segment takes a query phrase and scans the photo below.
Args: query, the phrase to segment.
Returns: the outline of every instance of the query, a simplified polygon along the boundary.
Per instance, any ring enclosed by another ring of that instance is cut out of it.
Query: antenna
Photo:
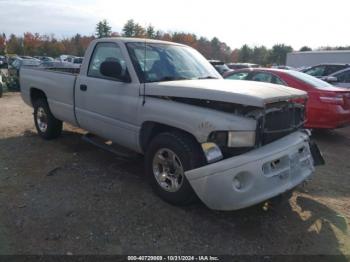
[[[143,99],[142,104],[144,107],[146,100],[146,73],[145,74],[146,70],[146,38],[144,41],[144,61],[143,68],[144,66],[143,71]]]

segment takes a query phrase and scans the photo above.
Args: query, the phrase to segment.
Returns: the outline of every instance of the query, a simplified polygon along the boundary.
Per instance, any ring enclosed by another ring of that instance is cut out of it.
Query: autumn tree
[[[128,37],[133,37],[135,33],[135,23],[133,19],[131,19],[127,21],[122,30],[123,32],[123,36]]]
[[[108,23],[106,19],[103,20],[97,23],[96,28],[96,34],[97,38],[109,37],[111,34],[112,33],[111,28]]]
[[[130,18],[125,24],[121,33],[112,31],[106,20],[99,22],[96,27],[96,37],[115,36],[142,37],[182,43],[190,46],[196,49],[208,59],[217,59],[226,62],[250,62],[263,65],[272,64],[285,64],[286,57],[287,53],[293,50],[291,46],[280,44],[276,44],[270,49],[264,46],[257,46],[251,47],[245,44],[241,48],[232,50],[230,46],[215,37],[210,40],[204,37],[200,37],[194,34],[183,32],[165,32],[157,29],[152,26],[143,27]],[[8,37],[6,41],[7,50],[9,54],[28,55],[44,55],[56,57],[62,54],[69,54],[79,56],[83,56],[85,51],[95,36],[85,36],[78,34],[71,37],[67,37],[58,39],[53,35],[43,35],[28,32],[19,36],[13,34]],[[350,49],[350,46],[343,46],[333,47],[327,46],[318,48],[321,50],[337,50]],[[0,34],[0,54],[4,54],[5,39],[4,35]],[[300,49],[304,51],[311,49],[306,46]]]
[[[5,33],[1,33],[3,34],[0,34],[0,55],[4,55],[6,52],[6,37]]]
[[[239,52],[239,56],[238,61],[241,62],[252,62],[253,52],[253,51],[249,46],[245,44],[245,45],[242,46]]]
[[[299,51],[303,52],[306,51],[312,51],[312,49],[311,48],[307,46],[302,46],[304,47],[301,47]]]
[[[23,43],[24,54],[32,56],[39,55],[40,55],[40,52],[39,47],[41,46],[41,42],[40,35],[37,33],[33,34],[29,32],[26,32],[25,34],[24,32]]]
[[[210,41],[206,38],[204,37],[200,37],[197,42],[197,50],[204,56],[208,59],[211,57],[211,45]]]
[[[259,46],[261,47],[255,46],[253,49],[252,55],[250,61],[251,62],[261,65],[265,65],[269,64],[270,52],[265,46]]]
[[[234,49],[231,53],[231,55],[230,62],[237,63],[239,59],[239,49]]]
[[[272,47],[270,58],[270,62],[273,63],[280,65],[284,65],[286,62],[286,58],[287,54],[293,51],[293,48],[284,44],[277,44]]]
[[[142,38],[146,36],[146,31],[142,26],[137,23],[136,23],[134,27],[134,33],[133,37]]]
[[[147,38],[154,39],[156,37],[156,33],[154,27],[151,25],[149,25],[146,30],[146,34]]]
[[[151,28],[150,27],[146,29],[139,24],[134,22],[135,21],[131,19],[127,21],[122,30],[123,32],[123,34],[122,35],[126,37],[133,37],[142,38],[148,36],[148,34],[149,34],[153,33]]]
[[[195,35],[193,34],[186,33],[180,32],[176,32],[172,34],[172,38],[171,41],[187,45],[192,47],[195,48],[197,47],[197,39]]]
[[[17,37],[16,35],[12,34],[11,34],[7,42],[7,50],[8,54],[24,54],[23,43],[23,37]]]
[[[44,55],[56,57],[64,53],[66,53],[64,47],[64,46],[61,41],[59,41],[53,36],[55,35],[43,35],[42,37],[41,35],[41,40],[40,55]]]

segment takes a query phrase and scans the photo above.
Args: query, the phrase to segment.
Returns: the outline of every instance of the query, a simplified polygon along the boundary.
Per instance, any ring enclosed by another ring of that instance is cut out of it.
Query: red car
[[[308,94],[308,99],[306,111],[307,121],[305,125],[306,128],[325,129],[333,129],[350,125],[350,89],[335,87],[326,82],[304,73],[292,70],[267,69],[261,68],[255,68],[253,69],[243,69],[228,73],[224,75],[224,79],[246,80],[267,82],[277,84],[284,85],[306,91]]]

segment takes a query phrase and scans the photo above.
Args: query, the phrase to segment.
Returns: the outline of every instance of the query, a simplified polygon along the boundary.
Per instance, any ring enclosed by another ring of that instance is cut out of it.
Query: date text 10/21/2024
[[[219,257],[215,256],[208,256],[204,255],[202,256],[129,256],[127,257],[128,261],[218,261],[220,260]]]

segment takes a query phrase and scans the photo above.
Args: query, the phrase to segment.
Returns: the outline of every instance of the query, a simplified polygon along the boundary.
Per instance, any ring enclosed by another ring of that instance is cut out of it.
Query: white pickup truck
[[[82,128],[93,134],[145,155],[145,172],[155,192],[166,201],[180,205],[186,204],[199,197],[209,208],[219,210],[235,210],[259,203],[293,189],[312,175],[315,163],[322,160],[316,145],[310,144],[308,131],[303,129],[304,117],[304,103],[307,97],[305,92],[283,86],[247,81],[225,81],[200,53],[189,47],[170,42],[125,38],[107,38],[93,41],[87,50],[79,72],[56,68],[21,68],[20,83],[23,100],[34,109],[34,121],[39,135],[45,139],[52,139],[60,136],[63,121]]]

